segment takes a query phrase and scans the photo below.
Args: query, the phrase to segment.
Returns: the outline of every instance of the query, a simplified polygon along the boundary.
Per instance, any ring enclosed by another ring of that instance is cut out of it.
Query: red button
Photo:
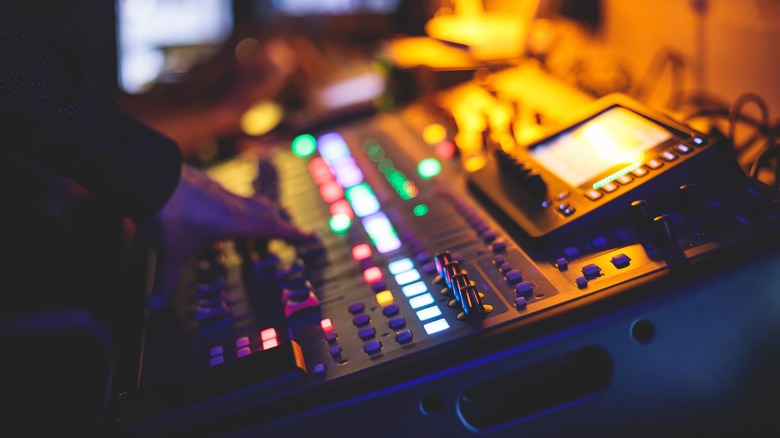
[[[353,258],[357,261],[368,259],[372,254],[372,250],[368,244],[363,243],[356,246],[352,248],[352,254]]]
[[[379,267],[374,266],[365,270],[363,274],[365,281],[370,284],[376,283],[382,280],[382,273]]]

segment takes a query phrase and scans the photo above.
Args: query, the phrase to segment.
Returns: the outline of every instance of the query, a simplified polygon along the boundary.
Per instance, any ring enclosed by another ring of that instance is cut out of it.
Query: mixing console
[[[666,119],[648,117],[644,123],[658,127],[637,163],[618,171],[594,169],[579,182],[569,170],[556,172],[536,148],[511,148],[488,137],[484,148],[455,147],[464,126],[420,103],[400,110],[295,139],[290,148],[252,152],[212,167],[211,175],[229,189],[244,195],[259,193],[278,202],[280,212],[302,227],[317,230],[319,239],[295,244],[274,241],[222,241],[200,253],[169,310],[149,316],[139,388],[122,396],[122,422],[130,435],[175,430],[185,423],[189,426],[323,388],[338,388],[340,380],[359,378],[392,363],[402,370],[405,361],[445,348],[458,350],[458,342],[506,329],[603,291],[666,274],[671,268],[777,229],[780,217],[778,194],[739,172],[721,139],[709,137]],[[595,387],[579,387],[555,403],[568,403],[601,389],[609,372],[607,363],[590,377]],[[498,422],[464,406],[461,419],[472,429]],[[603,363],[598,351],[582,350],[581,361],[597,368]]]

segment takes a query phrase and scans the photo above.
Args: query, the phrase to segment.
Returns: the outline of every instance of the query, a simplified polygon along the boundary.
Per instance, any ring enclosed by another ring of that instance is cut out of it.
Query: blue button
[[[395,304],[391,304],[389,305],[384,307],[383,310],[383,314],[388,317],[391,316],[395,315],[399,313],[399,307]]]
[[[497,239],[491,244],[490,248],[493,253],[500,253],[506,250],[506,242],[502,239]]]
[[[601,274],[601,268],[594,264],[590,264],[583,266],[582,271],[583,275],[589,280],[599,277]]]
[[[566,258],[560,257],[562,258],[557,259],[556,264],[557,268],[561,271],[564,271],[568,269],[568,262]]]
[[[406,343],[412,340],[413,336],[412,332],[408,329],[403,329],[395,334],[396,340],[399,343]]]
[[[210,366],[215,366],[224,363],[224,359],[223,356],[219,355],[219,356],[212,357],[210,360]]]
[[[595,248],[601,247],[607,245],[608,241],[605,237],[596,237],[592,239],[592,243]]]
[[[337,338],[337,336],[335,332],[330,332],[325,335],[325,337],[326,341],[330,343],[335,342]]]
[[[585,277],[581,276],[576,278],[575,283],[577,284],[578,288],[582,289],[588,286],[588,281]]]
[[[366,327],[361,328],[358,333],[359,337],[363,340],[369,339],[373,337],[374,337],[375,333],[376,333],[374,328],[370,326],[366,326]]]
[[[525,296],[529,295],[533,293],[533,288],[532,284],[528,281],[523,281],[521,282],[515,286],[515,290],[518,296]]]
[[[375,339],[374,339],[367,341],[364,345],[364,351],[368,354],[373,354],[377,353],[381,350],[382,346],[380,342]]]
[[[394,330],[398,330],[404,327],[405,327],[406,323],[405,318],[402,316],[397,316],[392,318],[388,321],[388,323],[390,328]]]
[[[626,255],[622,253],[612,257],[611,261],[615,266],[616,268],[621,269],[626,267],[629,266],[630,262],[631,259]]]
[[[320,374],[324,373],[325,369],[325,367],[323,364],[319,363],[314,366],[314,373],[316,374]]]
[[[367,325],[370,320],[370,318],[368,314],[359,314],[354,316],[353,321],[354,324],[359,327],[362,326]]]
[[[329,348],[329,353],[333,356],[338,356],[341,352],[342,350],[340,346],[338,345],[334,345]]]
[[[518,283],[522,281],[523,277],[522,278],[522,273],[518,270],[513,269],[505,273],[505,277],[508,283],[513,284],[513,285]]]
[[[524,310],[527,306],[527,302],[525,298],[521,296],[522,297],[518,297],[515,301],[515,305],[518,310]]]
[[[354,314],[362,312],[364,309],[364,304],[361,302],[354,302],[349,305],[348,309],[350,313]]]
[[[579,256],[580,252],[578,248],[573,246],[572,247],[568,247],[563,250],[563,255],[567,260],[571,260]]]
[[[503,274],[504,273],[508,272],[512,269],[510,264],[507,262],[505,262],[501,264],[499,268]]]

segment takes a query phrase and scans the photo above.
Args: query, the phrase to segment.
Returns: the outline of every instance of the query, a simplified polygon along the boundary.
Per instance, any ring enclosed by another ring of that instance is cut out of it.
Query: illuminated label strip
[[[592,185],[592,189],[596,190],[628,173],[634,170],[642,165],[642,161],[638,161],[625,168],[618,171],[605,178],[600,180]]]
[[[436,301],[434,297],[428,290],[427,286],[424,281],[420,281],[421,276],[419,272],[414,268],[414,264],[410,258],[403,258],[389,263],[388,268],[394,276],[396,283],[402,286],[402,290],[404,295],[408,300],[410,307],[415,311],[416,315],[421,322],[437,319],[424,325],[427,334],[433,334],[447,329],[450,327],[448,322],[442,317],[441,309],[436,305]]]

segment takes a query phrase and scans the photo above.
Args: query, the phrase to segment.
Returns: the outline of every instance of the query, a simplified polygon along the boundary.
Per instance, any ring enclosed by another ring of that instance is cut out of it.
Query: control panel
[[[582,298],[653,275],[776,229],[780,223],[780,196],[763,184],[744,176],[720,138],[713,138],[651,112],[622,97],[611,96],[598,102],[565,128],[530,145],[507,148],[487,142],[481,166],[466,166],[453,141],[457,128],[422,103],[322,132],[302,135],[283,147],[249,152],[208,169],[228,189],[244,195],[261,194],[275,201],[281,213],[298,226],[316,230],[319,238],[294,244],[273,240],[220,241],[203,251],[187,274],[171,307],[149,317],[138,388],[121,396],[122,421],[130,435],[142,435],[152,430],[176,430],[178,424],[204,422],[245,409],[311,393],[336,392],[342,383],[374,378],[388,364],[401,368],[413,358],[432,357],[441,349],[456,350],[462,340],[488,337],[496,329],[510,330],[532,317],[543,318],[550,309],[576,305]]]

